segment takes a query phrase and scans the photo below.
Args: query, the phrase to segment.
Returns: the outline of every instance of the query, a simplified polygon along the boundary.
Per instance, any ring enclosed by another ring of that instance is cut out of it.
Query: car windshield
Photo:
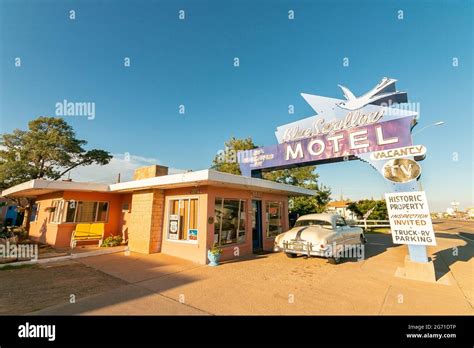
[[[336,226],[338,227],[342,227],[347,225],[345,219],[341,217],[338,217],[336,220]]]
[[[295,225],[295,227],[313,226],[318,225],[316,226],[332,227],[331,223],[327,221],[321,220],[316,220],[310,219],[312,220],[298,220]]]

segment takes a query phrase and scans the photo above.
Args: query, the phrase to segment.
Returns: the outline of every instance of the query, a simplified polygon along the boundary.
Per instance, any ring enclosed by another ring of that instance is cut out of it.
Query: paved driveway
[[[299,314],[306,315],[353,314],[455,314],[472,315],[474,300],[473,285],[474,247],[472,243],[454,233],[438,232],[438,246],[428,249],[435,260],[439,283],[433,284],[399,278],[394,276],[397,267],[402,266],[407,250],[406,246],[396,246],[391,243],[391,236],[383,234],[369,234],[365,261],[348,261],[335,266],[320,258],[303,258],[289,259],[281,253],[262,255],[223,264],[217,267],[204,266],[161,254],[148,255],[132,254],[126,256],[122,253],[87,258],[80,261],[83,265],[121,281],[106,291],[79,299],[73,304],[63,302],[35,313],[42,314],[215,314],[225,315],[246,314]]]

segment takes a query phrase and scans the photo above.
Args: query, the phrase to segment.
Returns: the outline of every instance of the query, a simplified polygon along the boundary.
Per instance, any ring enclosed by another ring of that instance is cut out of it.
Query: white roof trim
[[[308,195],[310,196],[318,194],[316,191],[292,185],[278,183],[268,180],[243,176],[220,172],[212,170],[208,170],[211,181],[219,181],[225,183],[234,183],[240,185],[251,187],[263,188],[271,190],[275,190],[280,191],[302,195]]]
[[[236,175],[220,172],[213,170],[203,170],[199,171],[191,172],[162,176],[139,180],[120,183],[110,185],[111,192],[118,191],[130,191],[136,189],[156,188],[182,184],[201,184],[199,183],[208,184],[219,183],[240,186],[244,186],[251,189],[254,188],[257,190],[263,188],[270,191],[277,191],[299,195],[315,195],[316,191],[311,190],[291,185],[278,183],[267,180]]]
[[[35,180],[31,180],[14,186],[2,191],[2,197],[5,197],[9,195],[13,194],[17,192],[26,190],[31,189],[33,188]]]
[[[122,192],[153,188],[169,188],[182,186],[201,185],[214,185],[219,184],[244,187],[258,191],[274,191],[292,195],[315,195],[316,191],[311,190],[291,185],[278,183],[267,180],[236,175],[210,170],[202,170],[200,171],[182,173],[137,180],[109,185],[105,184],[78,182],[56,181],[51,181],[40,179],[32,180],[12,187],[3,191],[1,196],[19,196],[23,194],[27,196],[38,190],[43,191],[41,194],[58,191],[85,191],[108,192]]]
[[[57,181],[52,181],[40,179],[35,179],[20,184],[7,189],[1,192],[3,197],[8,196],[25,191],[39,190],[43,190],[48,192],[63,191],[84,191],[105,192],[109,192],[109,185],[105,184],[91,183],[79,182]]]

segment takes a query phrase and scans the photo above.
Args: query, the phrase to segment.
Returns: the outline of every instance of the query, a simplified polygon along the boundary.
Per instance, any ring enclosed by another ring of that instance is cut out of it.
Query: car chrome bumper
[[[289,242],[285,241],[282,248],[276,245],[275,244],[274,251],[282,251],[286,253],[291,253],[310,256],[326,256],[326,249],[322,249],[316,246],[309,242],[303,241],[293,241]]]

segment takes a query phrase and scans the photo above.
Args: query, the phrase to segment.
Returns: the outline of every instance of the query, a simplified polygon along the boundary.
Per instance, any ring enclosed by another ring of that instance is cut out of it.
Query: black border
[[[471,345],[474,341],[473,329],[473,316],[251,316],[0,316],[0,348],[15,346],[62,346],[94,344],[102,345],[126,345],[137,346],[149,343],[159,347],[165,344],[210,345],[221,345],[236,344],[240,346],[255,344],[261,345],[276,344],[294,346],[304,344],[317,345],[321,344],[340,345],[399,345],[403,344],[430,345]],[[55,324],[56,340],[51,342],[44,338],[18,338],[18,326],[26,323],[35,324]],[[455,333],[457,338],[407,338],[407,333]],[[454,329],[423,330],[418,331],[407,329],[409,325],[456,325]]]

